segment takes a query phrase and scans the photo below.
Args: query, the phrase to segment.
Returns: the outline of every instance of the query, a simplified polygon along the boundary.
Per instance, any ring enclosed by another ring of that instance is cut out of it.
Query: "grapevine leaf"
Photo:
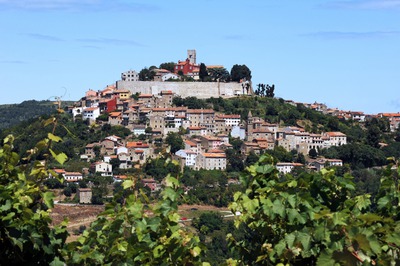
[[[62,165],[64,164],[64,162],[69,158],[64,154],[66,153],[61,152],[58,154],[56,154],[51,148],[50,151],[53,157],[56,161]]]
[[[63,140],[59,137],[54,135],[55,134],[49,133],[48,134],[48,138],[53,141],[55,142],[59,142]]]

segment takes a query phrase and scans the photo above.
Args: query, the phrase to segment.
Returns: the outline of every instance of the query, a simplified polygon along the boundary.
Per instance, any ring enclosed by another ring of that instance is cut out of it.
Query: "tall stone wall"
[[[183,98],[187,97],[192,96],[199,98],[206,98],[231,97],[238,95],[242,95],[243,91],[242,84],[234,82],[229,83],[217,82],[170,82],[148,81],[124,81],[120,80],[116,82],[117,89],[129,89],[133,93],[153,94],[154,95],[158,94],[162,91],[169,90],[175,93]],[[246,89],[243,94],[247,94]]]

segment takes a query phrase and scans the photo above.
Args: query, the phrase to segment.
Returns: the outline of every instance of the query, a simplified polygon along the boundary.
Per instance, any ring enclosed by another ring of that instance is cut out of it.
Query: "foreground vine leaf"
[[[179,181],[172,177],[166,177],[167,186],[162,193],[162,199],[154,205],[143,203],[141,198],[133,193],[132,186],[135,182],[131,180],[125,181],[123,185],[125,192],[129,192],[123,205],[113,202],[107,205],[105,210],[78,241],[68,244],[66,255],[68,265],[205,265],[209,265],[200,261],[200,255],[204,250],[198,238],[180,225],[180,217],[177,212],[177,199],[182,192],[179,188]]]
[[[32,163],[33,167],[30,172],[35,174],[38,179],[27,177],[25,173],[24,168],[19,162],[19,156],[13,151],[13,136],[8,136],[0,150],[0,263],[2,265],[64,265],[64,260],[62,255],[62,251],[67,236],[66,223],[53,227],[51,226],[50,210],[53,206],[53,193],[46,191],[37,180],[40,180],[48,176],[47,172],[43,169],[41,164]]]
[[[247,168],[247,172],[242,175],[243,183],[247,184],[246,192],[237,192],[230,207],[233,213],[239,212],[242,214],[236,217],[235,222],[236,227],[246,233],[244,239],[236,239],[231,235],[227,236],[231,248],[241,255],[238,264],[251,265],[340,265],[392,265],[399,263],[400,245],[400,223],[399,219],[400,211],[397,203],[400,202],[399,184],[392,171],[386,171],[386,175],[381,178],[381,187],[378,196],[373,199],[368,195],[354,196],[355,189],[351,176],[347,175],[343,177],[338,176],[332,171],[325,170],[318,173],[302,173],[297,178],[290,175],[280,176],[277,170],[270,165],[274,161],[269,156],[262,156],[256,165]],[[373,206],[377,206],[377,210],[372,212]]]

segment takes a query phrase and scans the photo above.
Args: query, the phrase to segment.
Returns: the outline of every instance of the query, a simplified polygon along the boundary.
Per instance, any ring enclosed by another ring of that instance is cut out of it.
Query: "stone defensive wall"
[[[192,96],[199,98],[209,98],[213,97],[216,98],[220,97],[227,98],[243,94],[243,93],[242,83],[232,82],[228,83],[218,82],[171,82],[149,81],[124,81],[120,80],[116,82],[117,89],[126,89],[130,90],[133,94],[137,93],[158,95],[162,91],[170,90],[183,98],[187,97]],[[246,88],[244,94],[247,94]],[[250,95],[251,88],[249,92]]]

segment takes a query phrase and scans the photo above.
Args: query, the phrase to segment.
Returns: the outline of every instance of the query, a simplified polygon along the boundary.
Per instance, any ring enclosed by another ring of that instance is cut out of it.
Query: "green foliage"
[[[143,168],[145,174],[154,178],[158,181],[160,181],[166,176],[169,174],[177,175],[180,171],[180,167],[172,162],[172,161],[162,157],[157,158],[153,159],[147,161]]]
[[[179,150],[184,148],[184,143],[181,136],[177,133],[173,132],[169,132],[166,137],[165,141],[171,148],[170,147],[170,152],[173,153],[173,154]]]
[[[233,194],[237,191],[241,190],[242,187],[237,185],[228,184],[228,177],[227,173],[217,170],[206,170],[202,169],[197,171],[188,169],[185,169],[184,173],[182,177],[182,183],[186,186],[191,187],[184,201],[190,204],[197,203],[216,206],[219,207],[224,207],[228,205],[233,199]]]
[[[53,206],[53,193],[47,191],[41,183],[44,178],[48,177],[48,173],[44,165],[38,162],[32,162],[32,169],[27,165],[21,165],[18,154],[13,151],[13,143],[14,139],[11,135],[4,139],[4,144],[0,150],[0,196],[0,265],[18,265],[27,264],[48,265],[51,263],[59,263],[62,259],[61,252],[68,234],[66,230],[66,223],[53,227],[51,225],[50,210]],[[48,138],[36,146],[36,152],[42,149],[46,152],[52,143]]]
[[[99,117],[98,116],[96,120],[107,122],[109,117],[109,114],[108,113],[105,113],[101,114]]]
[[[154,79],[155,73],[154,71],[150,69],[145,67],[145,68],[142,69],[139,73],[139,80],[144,81],[150,81]]]
[[[219,68],[212,68],[208,69],[209,77],[210,77],[210,81],[217,82],[215,81],[228,82],[230,81],[230,75],[228,71],[224,68],[223,67]]]
[[[178,106],[186,106],[190,109],[195,109],[208,108],[210,107],[206,104],[205,100],[196,98],[197,97],[188,97],[184,98],[184,99],[179,96],[173,98],[173,105]]]
[[[235,64],[232,68],[230,73],[231,77],[231,80],[234,81],[238,82],[242,79],[246,79],[246,80],[250,81],[252,76],[251,77],[251,72],[249,68],[245,65],[239,65]]]
[[[377,197],[372,200],[369,194],[354,196],[354,185],[351,177],[347,175],[343,177],[335,176],[333,171],[324,170],[319,173],[309,174],[305,173],[296,177],[290,175],[280,178],[276,169],[271,165],[272,161],[270,157],[262,156],[257,164],[247,168],[247,173],[242,176],[242,180],[247,188],[245,192],[236,192],[234,201],[230,206],[232,212],[241,212],[234,222],[237,228],[242,227],[245,233],[240,239],[229,233],[228,238],[231,247],[240,254],[240,262],[246,265],[275,265],[279,263],[294,265],[361,265],[361,263],[387,265],[398,262],[398,255],[400,251],[399,235],[400,221],[398,203],[400,199],[397,180],[392,177],[393,173],[389,171],[381,178],[381,186]],[[377,211],[373,213],[371,207],[377,204]]]
[[[179,225],[179,216],[177,210],[177,200],[181,193],[177,179],[169,176],[166,180],[166,187],[162,194],[163,200],[153,206],[132,194],[127,197],[123,206],[115,202],[107,205],[105,210],[92,225],[90,229],[84,232],[78,241],[69,244],[67,249],[68,265],[162,265],[201,265],[200,258],[202,250],[198,237],[187,231]],[[126,180],[122,186],[126,189],[133,189],[135,180]]]
[[[166,63],[161,63],[159,67],[159,69],[165,69],[173,73],[174,73],[174,71],[175,63],[173,62],[164,62]]]
[[[245,169],[244,168],[243,156],[239,153],[240,149],[229,149],[224,152],[226,152],[227,164],[227,171],[230,172],[240,172]]]
[[[72,191],[71,187],[68,186],[64,188],[63,193],[66,197],[70,197],[72,195]]]
[[[257,90],[255,92],[256,95],[265,97],[274,98],[275,94],[274,92],[275,88],[274,84],[270,86],[269,84],[258,84],[257,86]]]
[[[223,219],[220,213],[214,212],[203,212],[193,223],[194,227],[200,231],[205,233],[206,234],[215,230],[220,230],[223,222]]]
[[[208,75],[208,72],[206,67],[204,63],[201,63],[199,69],[199,77],[201,81],[205,81],[205,79]]]
[[[267,150],[266,153],[267,154],[271,155],[273,157],[279,162],[292,162],[294,157],[292,153],[288,151],[284,148],[281,146],[275,146],[273,150]]]
[[[24,121],[29,124],[28,120],[33,121],[31,120],[42,115],[49,115],[55,112],[56,109],[54,103],[51,101],[42,101],[28,100],[30,101],[25,101],[19,104],[14,104],[0,105],[0,110],[1,114],[0,119],[0,129],[5,129],[16,125]],[[63,103],[63,107],[66,104],[71,103],[67,102],[67,103]]]

